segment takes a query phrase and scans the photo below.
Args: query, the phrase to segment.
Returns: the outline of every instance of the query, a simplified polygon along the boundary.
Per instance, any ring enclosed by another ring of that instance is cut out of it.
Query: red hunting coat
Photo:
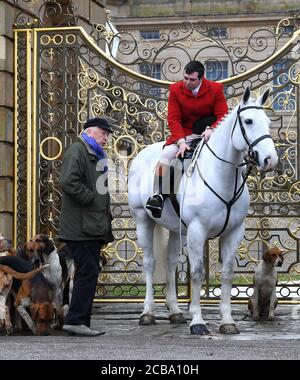
[[[170,86],[170,91],[168,103],[168,124],[171,134],[171,135],[167,140],[166,145],[169,145],[186,136],[192,134],[192,126],[197,119],[214,114],[217,118],[217,122],[212,125],[213,129],[228,111],[228,107],[226,101],[223,90],[223,85],[219,83],[210,81],[203,77],[201,87],[196,97],[191,91],[187,89],[182,81],[175,83]]]

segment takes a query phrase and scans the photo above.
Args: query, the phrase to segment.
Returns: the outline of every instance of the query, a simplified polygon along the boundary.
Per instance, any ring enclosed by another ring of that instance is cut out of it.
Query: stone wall
[[[14,17],[14,9],[8,2],[0,2],[0,232],[11,239],[13,231],[13,165],[14,161],[13,152],[13,33],[12,28]]]
[[[14,0],[0,0],[0,232],[9,238],[13,238],[14,189],[13,183],[14,175],[14,139],[13,118],[14,94],[13,39],[13,26],[16,16],[22,9],[32,11],[33,13],[41,7],[42,0],[33,3],[22,0],[16,2],[21,7],[17,10]],[[78,21],[78,25],[86,26],[86,19],[101,24],[105,23],[106,15],[104,8],[106,1],[98,0],[74,0],[77,6],[76,14],[81,16]],[[59,0],[65,7],[69,0]],[[52,25],[50,19],[48,25]]]
[[[299,9],[299,0],[271,0],[267,1],[263,0],[185,0],[159,0],[159,6],[157,6],[157,0],[127,0],[123,1],[117,0],[107,0],[107,7],[112,9],[115,16],[120,17],[124,17],[128,16],[135,17],[172,16],[184,15],[188,14],[195,15],[215,15],[219,14],[228,15],[233,15],[249,13],[285,12],[291,10]]]

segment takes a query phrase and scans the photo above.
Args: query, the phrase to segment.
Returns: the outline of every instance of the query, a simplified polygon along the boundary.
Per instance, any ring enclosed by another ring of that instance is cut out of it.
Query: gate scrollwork
[[[230,64],[232,77],[223,80],[230,108],[234,106],[246,85],[251,84],[254,96],[258,96],[267,88],[271,88],[271,98],[266,107],[273,124],[271,132],[281,160],[276,171],[260,175],[254,173],[249,178],[248,184],[251,194],[251,204],[247,220],[245,238],[237,254],[233,295],[237,301],[251,294],[251,273],[264,248],[274,244],[284,251],[285,261],[281,272],[279,292],[283,300],[299,296],[300,263],[299,252],[300,227],[299,223],[300,171],[298,135],[299,127],[299,86],[300,82],[299,45],[298,15],[284,20],[272,28],[257,30],[246,38],[233,40],[224,29],[201,23],[184,23],[181,27],[160,33],[160,50],[155,42],[146,41],[128,33],[111,33],[103,26],[90,24],[87,30],[74,26],[77,17],[74,5],[67,9],[55,7],[45,16],[45,6],[55,5],[56,1],[24,1],[16,2],[39,10],[31,13],[37,20],[25,28],[15,30],[15,53],[16,59],[15,90],[16,158],[15,205],[16,239],[19,243],[37,231],[57,239],[61,197],[59,178],[64,148],[75,140],[87,118],[105,115],[116,128],[108,146],[114,234],[117,240],[104,249],[108,264],[100,275],[97,295],[100,300],[142,300],[145,290],[142,273],[142,252],[136,241],[135,226],[129,211],[127,201],[127,176],[131,160],[147,145],[165,139],[168,133],[166,120],[169,80],[180,74],[186,61],[209,55],[209,49],[219,49]],[[213,240],[207,244],[206,280],[203,290],[205,299],[217,299],[220,295],[219,240]],[[181,300],[189,300],[188,259],[183,251],[178,268],[178,291]],[[149,76],[157,61],[161,64],[163,81],[152,79],[138,72],[139,65],[146,64]],[[57,18],[59,12],[65,14],[64,27],[45,28],[43,24],[46,16]],[[155,299],[164,299],[164,285],[155,285]],[[112,57],[115,39],[118,39],[118,62]],[[33,47],[33,68],[27,55]],[[107,55],[100,47],[106,43],[111,54]],[[33,98],[32,105],[27,98],[32,92]],[[32,116],[32,130],[28,121]]]

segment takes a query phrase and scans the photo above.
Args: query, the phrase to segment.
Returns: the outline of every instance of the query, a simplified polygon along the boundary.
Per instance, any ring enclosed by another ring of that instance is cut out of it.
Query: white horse
[[[202,316],[200,301],[200,292],[204,276],[203,253],[206,240],[217,236],[221,238],[222,281],[220,309],[221,319],[220,332],[228,334],[239,333],[231,314],[231,293],[235,254],[244,236],[244,223],[250,202],[248,189],[245,185],[243,159],[246,151],[261,171],[268,171],[276,166],[278,158],[269,131],[270,121],[262,107],[269,95],[268,90],[256,101],[250,98],[250,90],[248,87],[244,92],[241,102],[226,116],[212,135],[208,143],[204,145],[195,162],[195,168],[189,178],[185,173],[181,181],[178,198],[181,210],[181,216],[186,226],[180,225],[180,220],[174,211],[172,204],[167,197],[161,219],[154,218],[145,207],[148,198],[152,193],[154,169],[162,149],[163,143],[157,143],[149,146],[139,153],[132,163],[129,175],[128,192],[130,209],[136,222],[138,242],[144,253],[143,263],[146,280],[146,293],[143,312],[140,318],[140,324],[155,324],[153,289],[153,276],[155,265],[153,250],[154,228],[157,223],[171,231],[168,242],[167,257],[168,267],[167,271],[166,302],[171,323],[181,323],[186,322],[178,305],[176,291],[175,273],[181,246],[180,233],[187,246],[192,287],[192,298],[189,311],[192,318],[190,329],[192,334],[204,335],[209,333]]]

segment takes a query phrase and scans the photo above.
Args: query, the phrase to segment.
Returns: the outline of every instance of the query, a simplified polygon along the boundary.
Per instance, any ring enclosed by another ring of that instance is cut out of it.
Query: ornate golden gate
[[[272,94],[267,110],[273,122],[272,135],[276,143],[280,159],[276,172],[251,176],[248,182],[252,200],[247,221],[247,230],[236,259],[235,278],[232,296],[238,301],[251,295],[252,271],[264,248],[275,244],[284,251],[285,261],[280,273],[279,296],[287,301],[300,296],[299,239],[300,235],[299,206],[300,193],[299,170],[299,110],[300,56],[298,20],[296,15],[273,27],[255,31],[249,38],[232,40],[217,27],[200,22],[196,24],[185,23],[175,30],[164,31],[161,36],[159,49],[148,41],[136,39],[133,35],[112,33],[102,25],[90,24],[88,33],[83,27],[74,26],[73,17],[62,27],[44,28],[41,19],[25,24],[17,21],[14,29],[15,59],[15,242],[24,242],[37,232],[49,234],[56,242],[61,201],[59,175],[65,147],[74,141],[88,117],[106,115],[116,127],[108,148],[110,163],[110,186],[112,199],[113,225],[116,241],[104,249],[109,262],[100,276],[96,298],[106,301],[141,301],[145,292],[142,272],[142,252],[136,244],[135,226],[127,205],[126,179],[131,159],[146,145],[163,140],[168,132],[166,122],[167,100],[170,75],[180,74],[185,63],[191,59],[208,60],[211,72],[217,73],[222,64],[221,60],[205,58],[218,56],[216,51],[229,62],[230,78],[223,80],[230,108],[237,103],[246,85],[250,84],[256,97],[269,86]],[[219,299],[220,292],[219,241],[215,239],[207,244],[206,279],[203,289],[203,297],[207,300]],[[181,253],[178,269],[178,293],[182,302],[190,299],[187,254]],[[164,285],[156,284],[155,289],[156,299],[164,299]],[[159,62],[163,81],[150,78]],[[103,51],[105,44],[110,54]],[[117,45],[118,53],[112,53]]]

